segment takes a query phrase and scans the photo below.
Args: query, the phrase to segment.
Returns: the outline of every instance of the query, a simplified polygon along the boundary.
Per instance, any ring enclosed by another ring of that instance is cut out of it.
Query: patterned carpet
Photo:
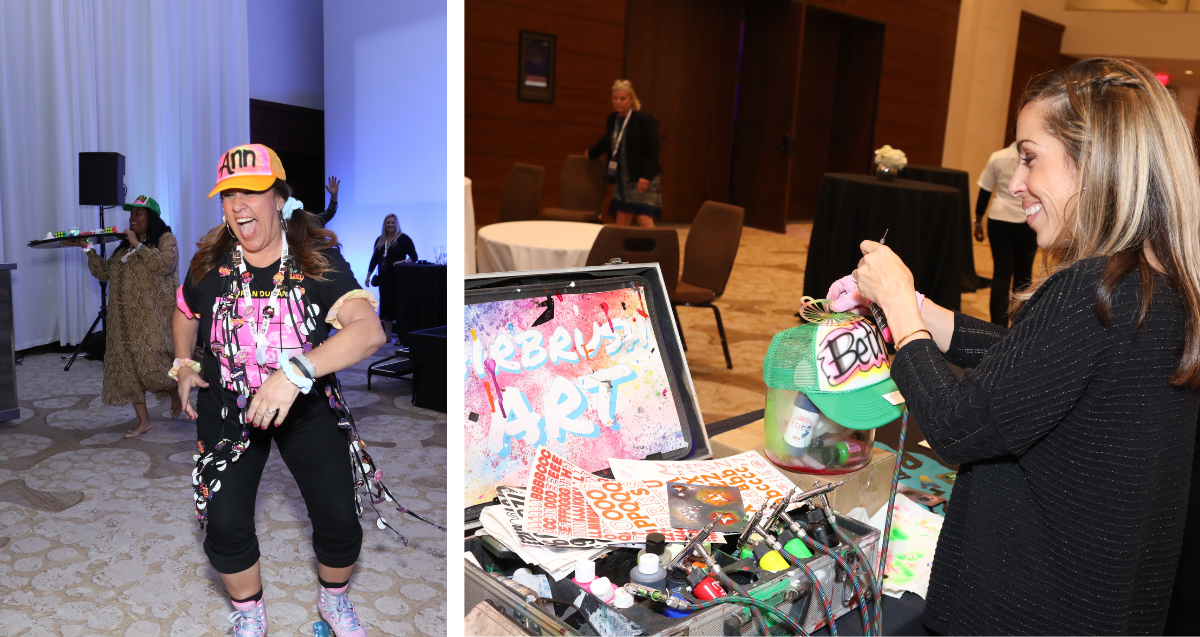
[[[79,359],[67,373],[58,354],[30,356],[17,368],[21,418],[0,427],[0,635],[175,637],[228,634],[231,607],[216,572],[208,564],[193,512],[190,479],[196,442],[193,422],[170,420],[168,401],[148,404],[157,429],[136,440],[122,435],[137,424],[133,409],[101,404],[102,363]],[[407,548],[389,531],[378,530],[368,506],[363,549],[349,593],[370,635],[445,635],[445,532],[394,512],[388,517],[411,542]],[[376,378],[366,391],[366,362],[339,375],[359,428],[394,495],[406,506],[445,524],[446,415],[411,406],[411,382]],[[295,482],[274,449],[260,487],[256,518],[261,547],[265,597],[272,634],[312,635],[312,623],[319,618],[316,609],[316,562],[312,552],[307,514]]]
[[[794,315],[800,307],[811,223],[789,224],[786,235],[746,227],[743,231],[738,252],[725,294],[716,304],[721,311],[734,368],[726,370],[719,336],[712,311],[704,308],[678,307],[678,313],[688,345],[687,359],[699,397],[704,420],[709,423],[763,408],[766,389],[761,376],[761,366],[772,337],[778,332],[798,324]],[[984,289],[963,295],[963,312],[987,320],[990,290]],[[990,244],[974,242],[976,273],[990,279],[992,271]],[[688,227],[666,225],[679,231],[682,255]]]

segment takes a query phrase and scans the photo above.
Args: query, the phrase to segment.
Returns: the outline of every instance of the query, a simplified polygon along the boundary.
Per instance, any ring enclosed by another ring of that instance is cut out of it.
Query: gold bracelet
[[[929,335],[929,338],[932,339],[932,334],[929,330],[922,328],[913,331],[896,340],[896,350],[898,351],[902,345],[903,341],[916,334],[922,332],[924,332]]]

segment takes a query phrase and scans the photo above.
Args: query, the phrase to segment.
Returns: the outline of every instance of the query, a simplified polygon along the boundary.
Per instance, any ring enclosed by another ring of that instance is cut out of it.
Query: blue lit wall
[[[432,261],[436,250],[446,250],[447,145],[446,98],[446,5],[444,0],[324,0],[324,88],[326,173],[340,177],[339,211],[328,227],[338,234],[345,254],[360,282],[366,273],[374,241],[388,212],[397,214],[403,231],[413,239],[420,258]]]

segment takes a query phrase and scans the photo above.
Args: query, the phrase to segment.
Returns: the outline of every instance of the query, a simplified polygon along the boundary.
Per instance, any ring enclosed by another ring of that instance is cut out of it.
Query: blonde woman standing
[[[892,375],[932,448],[947,461],[961,465],[932,568],[924,623],[940,634],[1162,634],[1185,531],[1200,386],[1200,173],[1189,127],[1174,98],[1145,66],[1127,60],[1089,59],[1041,79],[1024,95],[1015,131],[1020,162],[1007,188],[1017,198],[1049,262],[1027,291],[1015,295],[1017,312],[1010,329],[947,310],[914,294],[912,273],[890,249],[875,242],[862,242],[863,259],[852,275],[858,286],[835,301],[835,310],[861,306],[867,297],[880,304],[897,339]],[[948,361],[968,370],[957,378]]]
[[[616,219],[617,225],[631,225],[635,218],[641,227],[653,227],[655,220],[662,217],[662,195],[660,181],[661,168],[659,164],[660,146],[657,120],[641,110],[641,104],[630,81],[622,79],[614,82],[611,93],[614,112],[607,117],[606,132],[587,153],[590,160],[605,154],[609,158],[606,179],[614,184],[609,209],[609,215]]]
[[[393,322],[397,317],[398,295],[393,274],[394,266],[404,263],[414,263],[418,258],[415,246],[410,237],[402,232],[396,214],[388,214],[384,220],[380,235],[374,243],[374,251],[364,283],[365,286],[379,284],[379,316],[382,321],[385,334],[391,339]],[[372,274],[378,266],[378,276],[372,282]]]

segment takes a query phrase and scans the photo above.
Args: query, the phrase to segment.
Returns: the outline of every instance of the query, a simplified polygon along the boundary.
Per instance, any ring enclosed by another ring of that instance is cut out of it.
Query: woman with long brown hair
[[[336,235],[319,227],[292,197],[284,170],[275,152],[257,143],[232,148],[222,158],[212,196],[219,193],[225,220],[201,240],[177,299],[173,325],[176,360],[172,372],[185,405],[192,388],[200,388],[196,408],[187,407],[186,415],[197,420],[199,453],[193,477],[198,519],[208,528],[204,549],[231,596],[235,610],[230,617],[239,637],[267,634],[254,515],[258,484],[273,440],[301,489],[313,528],[312,543],[318,559],[318,610],[339,637],[366,635],[345,592],[362,540],[352,467],[346,452],[348,438],[354,454],[357,438],[330,374],[365,360],[385,342],[370,294],[360,288],[336,246]],[[202,362],[190,360],[198,336],[205,353]],[[326,340],[326,322],[339,332]]]
[[[892,376],[931,447],[947,461],[961,465],[933,564],[926,609],[926,625],[942,634],[1139,634],[1163,632],[1183,536],[1200,389],[1200,174],[1189,128],[1174,98],[1145,66],[1126,60],[1090,59],[1039,79],[1022,98],[1015,136],[1021,161],[1007,188],[1021,200],[1027,221],[1048,258],[1039,279],[1015,297],[1013,327],[1005,328],[939,307],[914,293],[912,274],[889,248],[868,240],[861,245],[864,257],[852,275],[859,289],[835,301],[835,310],[861,305],[867,297],[880,305],[897,340]],[[946,361],[967,369],[958,378]]]

